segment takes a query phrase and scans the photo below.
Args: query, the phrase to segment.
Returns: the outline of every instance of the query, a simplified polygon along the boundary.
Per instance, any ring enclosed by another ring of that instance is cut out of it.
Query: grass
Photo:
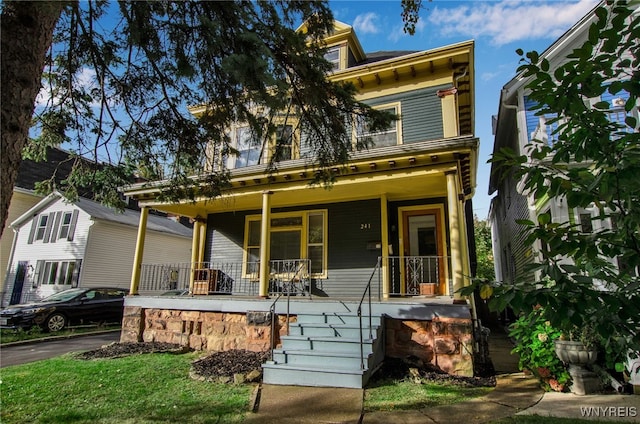
[[[9,329],[0,329],[0,346],[4,344],[13,342],[31,340],[55,336],[66,336],[102,330],[112,330],[119,329],[121,325],[89,325],[91,326],[76,327],[53,333],[44,332],[40,327],[36,326],[27,330],[19,329],[15,330]]]
[[[453,385],[429,383],[417,384],[409,381],[391,380],[384,380],[368,388],[365,392],[365,411],[386,411],[419,409],[436,406],[452,404],[488,394],[494,388],[490,387],[478,387],[466,388]]]
[[[192,380],[188,376],[190,362],[200,355],[194,353],[182,355],[162,354],[133,355],[125,358],[87,361],[76,359],[69,355],[23,365],[8,367],[1,370],[0,394],[2,401],[0,420],[3,424],[18,423],[140,423],[236,423],[242,421],[247,410],[253,386],[216,384]]]

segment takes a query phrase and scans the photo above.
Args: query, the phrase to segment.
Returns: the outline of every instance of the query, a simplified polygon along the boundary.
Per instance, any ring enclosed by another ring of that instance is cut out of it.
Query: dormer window
[[[334,46],[336,47],[329,48],[327,52],[325,53],[324,58],[328,61],[332,63],[334,72],[335,70],[340,70],[340,46]]]

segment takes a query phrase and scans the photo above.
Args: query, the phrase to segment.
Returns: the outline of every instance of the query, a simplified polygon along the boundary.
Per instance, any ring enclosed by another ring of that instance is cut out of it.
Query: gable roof
[[[91,200],[85,198],[79,197],[73,204],[95,219],[106,221],[138,228],[140,217],[140,212],[135,210],[127,209],[121,212]],[[147,221],[147,230],[170,234],[190,238],[193,230],[171,219],[157,215],[149,214]],[[18,228],[59,200],[64,198],[61,193],[54,191],[10,224],[11,228]]]
[[[57,186],[69,176],[76,160],[84,161],[88,166],[95,167],[99,166],[96,163],[80,157],[75,156],[64,150],[53,147],[47,147],[44,161],[35,161],[31,159],[23,159],[20,164],[14,188],[34,191],[37,183],[52,178]],[[92,197],[92,193],[90,189],[80,189],[80,196]]]

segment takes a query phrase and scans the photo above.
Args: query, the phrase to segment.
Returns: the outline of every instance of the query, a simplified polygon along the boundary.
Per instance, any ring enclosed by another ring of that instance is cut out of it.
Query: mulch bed
[[[490,387],[495,386],[495,378],[490,370],[484,370],[484,375],[469,377],[450,375],[430,363],[426,363],[416,358],[402,359],[386,358],[372,378],[372,383],[388,380],[409,380],[418,382],[440,382],[465,387]],[[261,370],[261,364],[269,358],[269,352],[254,352],[243,350],[232,350],[210,353],[206,356],[197,360],[192,363],[192,373],[198,378],[213,381],[226,378],[230,379],[240,374],[248,374],[256,370]],[[131,355],[149,353],[172,353],[176,354],[189,352],[188,348],[176,344],[153,342],[141,342],[139,343],[113,343],[100,348],[80,353],[75,356],[84,360],[125,357]]]

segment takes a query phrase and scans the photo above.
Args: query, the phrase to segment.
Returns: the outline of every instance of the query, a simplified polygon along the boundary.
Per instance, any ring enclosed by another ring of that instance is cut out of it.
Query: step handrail
[[[357,310],[357,315],[359,319],[360,353],[361,365],[361,369],[364,370],[365,369],[364,362],[364,345],[362,311],[362,307],[365,299],[368,293],[368,317],[369,339],[373,339],[372,330],[372,323],[371,300],[371,285],[373,278],[379,270],[380,266],[380,258],[379,258],[366,286],[359,303]]]
[[[290,299],[292,292],[291,290],[287,290],[287,291],[279,293],[275,300],[272,303],[269,310],[271,318],[271,335],[270,340],[271,356],[271,360],[273,360],[276,339],[275,334],[276,325],[275,325],[277,316],[275,312],[276,304],[280,299],[285,294],[287,299],[286,312],[286,335],[289,335],[289,331],[290,305]],[[310,267],[308,259],[306,266],[298,266],[295,273],[290,279],[288,283],[290,288],[293,283],[298,277],[298,276],[306,267]],[[309,289],[309,298],[311,298],[311,292]]]

